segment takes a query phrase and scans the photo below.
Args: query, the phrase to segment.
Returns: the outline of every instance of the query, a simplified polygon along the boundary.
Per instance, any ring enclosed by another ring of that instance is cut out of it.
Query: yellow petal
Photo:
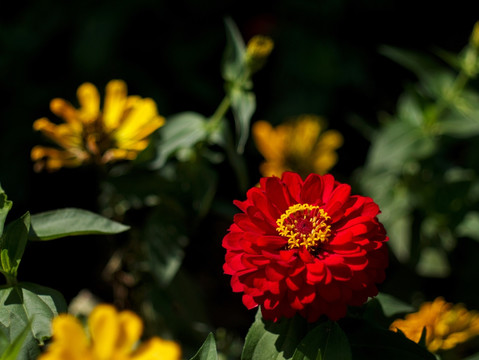
[[[115,308],[110,305],[97,305],[90,315],[88,321],[95,358],[99,360],[108,360],[113,356],[119,335],[119,323],[118,314]]]
[[[312,150],[317,142],[321,129],[321,124],[313,117],[305,116],[291,124],[289,134],[288,149],[288,153],[300,158],[308,158],[311,154]]]
[[[72,123],[78,123],[79,121],[77,114],[77,110],[68,102],[60,98],[56,98],[50,101],[50,108],[53,113],[67,122]]]
[[[52,324],[53,341],[52,342],[47,349],[48,350],[37,359],[41,360],[86,360],[91,359],[88,348],[88,340],[81,324],[74,316],[66,314],[61,314],[54,318]]]
[[[131,352],[135,343],[139,340],[143,330],[143,325],[141,319],[134,313],[130,311],[122,311],[119,315],[119,335],[117,341],[116,348],[119,353],[123,354],[127,354]]]
[[[136,102],[135,106],[131,110],[120,126],[113,135],[117,142],[119,148],[124,146],[120,144],[126,144],[137,141],[142,140],[164,124],[164,118],[158,115],[155,102],[151,98],[146,98],[141,101]]]
[[[131,360],[179,360],[181,356],[181,349],[179,345],[174,341],[164,340],[158,337],[153,337],[148,341],[143,343],[138,349],[131,357]]]
[[[73,153],[69,151],[40,146],[35,146],[31,151],[31,159],[35,162],[34,169],[37,173],[45,168],[50,171],[55,171],[63,167],[75,167],[80,165],[90,157],[87,153],[80,150],[79,149],[77,153]]]
[[[84,83],[78,88],[77,92],[77,96],[81,107],[79,111],[80,118],[82,122],[86,124],[91,123],[98,119],[100,110],[100,97],[99,93],[97,89],[93,84],[89,83]]]
[[[108,133],[117,128],[120,124],[124,115],[126,109],[127,95],[127,88],[126,83],[120,80],[111,80],[106,87],[106,91],[103,110],[103,122],[105,129]]]
[[[252,134],[254,138],[256,146],[265,159],[270,160],[274,160],[283,159],[284,155],[285,143],[287,139],[287,128],[279,126],[275,129],[268,122],[260,120],[255,122],[252,127]]]
[[[343,142],[343,137],[338,131],[332,130],[328,130],[322,134],[319,140],[318,144],[323,147],[327,147],[331,149],[336,149],[342,146]]]

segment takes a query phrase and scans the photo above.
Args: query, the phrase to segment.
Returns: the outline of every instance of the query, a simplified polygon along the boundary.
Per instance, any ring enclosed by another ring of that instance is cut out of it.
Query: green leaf
[[[293,355],[298,344],[306,333],[306,322],[301,316],[296,316],[291,319],[282,319],[275,323],[273,322],[264,320],[261,315],[261,311],[258,309],[255,321],[250,328],[246,336],[241,359],[244,360],[283,359],[290,359]]]
[[[223,56],[222,67],[222,75],[225,80],[233,82],[244,77],[246,69],[245,64],[245,45],[241,35],[234,21],[230,18],[225,18],[226,36],[226,48]]]
[[[415,73],[419,78],[432,76],[442,69],[437,62],[430,57],[413,51],[389,46],[383,46],[378,50],[381,54],[391,59],[399,64]]]
[[[451,270],[449,264],[446,252],[445,253],[444,249],[433,247],[426,247],[421,250],[420,258],[416,267],[416,270],[419,275],[427,277],[445,277],[449,275]]]
[[[365,320],[348,318],[341,319],[341,326],[348,338],[351,348],[353,359],[377,359],[400,360],[408,359],[409,360],[436,360],[434,355],[421,346],[399,333],[378,327]]]
[[[391,295],[383,293],[379,293],[375,298],[380,304],[383,310],[385,316],[390,317],[397,314],[402,313],[408,313],[414,311],[414,307],[398,299]]]
[[[210,333],[205,341],[201,347],[198,351],[190,360],[217,360],[218,358],[215,339],[212,333]]]
[[[30,323],[25,326],[23,331],[10,343],[7,345],[1,353],[0,360],[18,360],[20,352],[30,332],[30,328],[31,324]]]
[[[142,233],[142,238],[146,240],[147,251],[151,272],[160,286],[164,287],[169,284],[179,269],[184,257],[184,248],[188,243],[188,238],[185,232],[185,215],[181,206],[177,203],[173,201],[163,202],[164,203],[157,207],[148,219]]]
[[[29,240],[50,240],[68,236],[94,234],[115,234],[123,232],[130,228],[127,226],[86,210],[74,208],[66,208],[37,214],[31,216],[31,227],[29,236]]]
[[[229,93],[231,102],[231,106],[235,120],[237,135],[238,133],[238,138],[237,149],[238,153],[242,153],[244,151],[244,147],[248,138],[251,118],[256,108],[256,99],[254,93],[234,86]]]
[[[299,344],[293,356],[293,360],[314,360],[318,359],[327,360],[352,360],[352,356],[350,346],[347,337],[336,322],[328,321],[319,325],[309,332]]]
[[[478,352],[470,356],[467,356],[469,357],[462,359],[465,360],[479,360],[479,352]]]
[[[473,109],[474,110],[459,112],[461,111],[452,111],[448,116],[437,123],[436,125],[439,133],[449,135],[458,138],[470,138],[479,134],[479,110]]]
[[[3,234],[4,226],[6,219],[8,213],[12,207],[13,204],[12,201],[8,200],[6,195],[3,189],[0,184],[0,236],[4,235]]]
[[[10,278],[16,278],[18,268],[20,264],[28,239],[28,235],[30,227],[30,215],[28,212],[20,218],[11,223],[7,226],[0,245],[1,251],[0,258],[2,267],[1,271],[7,276],[7,281]]]
[[[65,301],[60,293],[52,289],[31,283],[19,283],[17,285],[0,289],[0,325],[7,330],[7,337],[11,343],[24,331],[25,327],[31,324],[29,328],[29,333],[21,349],[19,358],[26,359],[36,359],[39,352],[38,344],[42,345],[47,338],[51,337],[51,322],[54,316],[67,310]]]
[[[207,129],[205,117],[203,115],[193,112],[182,112],[168,118],[164,126],[163,126],[158,130],[161,138],[157,145],[157,155],[150,165],[152,169],[159,169],[165,164],[169,157],[181,150],[184,152],[187,151],[191,152],[196,144],[207,139],[209,135]]]
[[[479,212],[473,211],[469,211],[466,215],[461,223],[457,226],[456,231],[457,236],[462,237],[468,237],[477,241],[479,241]]]
[[[245,160],[244,156],[240,155],[236,150],[234,144],[233,135],[228,123],[223,118],[220,126],[217,132],[213,133],[210,141],[214,144],[220,145],[225,151],[229,161],[236,175],[240,190],[244,193],[247,191],[248,185],[248,171]]]
[[[386,169],[389,171],[400,171],[404,166],[406,162],[421,159],[432,154],[436,147],[434,139],[425,134],[421,128],[406,121],[394,120],[384,125],[384,126],[374,139],[368,154],[367,166],[374,169]]]

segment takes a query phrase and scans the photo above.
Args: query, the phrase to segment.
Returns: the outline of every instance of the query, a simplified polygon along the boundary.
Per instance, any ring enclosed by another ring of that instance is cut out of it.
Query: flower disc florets
[[[263,318],[276,321],[282,317],[291,317],[298,313],[312,323],[324,314],[334,321],[346,315],[347,305],[361,306],[369,297],[377,295],[376,284],[384,280],[384,271],[388,263],[388,255],[385,243],[388,239],[382,225],[378,220],[379,208],[369,197],[350,195],[350,186],[338,182],[330,175],[311,174],[303,181],[297,173],[285,172],[281,178],[273,177],[262,178],[259,186],[248,190],[246,201],[234,201],[242,212],[236,215],[227,235],[223,238],[223,246],[226,250],[224,270],[226,274],[232,275],[231,284],[234,292],[243,292],[243,302],[249,309],[261,305]]]

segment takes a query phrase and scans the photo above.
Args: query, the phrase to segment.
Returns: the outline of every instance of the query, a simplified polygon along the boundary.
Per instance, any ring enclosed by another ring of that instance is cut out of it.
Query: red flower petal
[[[236,215],[232,224],[222,243],[226,250],[224,272],[232,276],[231,285],[234,292],[244,292],[243,302],[249,309],[261,304],[263,318],[276,321],[283,317],[291,317],[298,312],[310,322],[318,320],[323,314],[334,320],[344,317],[348,305],[358,306],[377,293],[376,284],[384,280],[388,257],[385,243],[388,239],[382,225],[378,221],[379,208],[370,198],[350,194],[350,185],[338,183],[331,175],[309,175],[304,182],[297,173],[285,172],[280,179],[276,177],[260,179],[260,187],[248,190],[246,201],[234,201],[242,213]]]

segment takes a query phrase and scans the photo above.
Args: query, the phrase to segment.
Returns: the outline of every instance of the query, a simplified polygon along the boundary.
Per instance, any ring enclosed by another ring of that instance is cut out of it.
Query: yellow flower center
[[[318,206],[306,204],[296,204],[289,207],[276,222],[278,227],[276,229],[280,235],[288,239],[287,249],[291,249],[303,247],[310,251],[314,251],[319,244],[327,241],[331,231],[331,227],[327,222],[331,219],[324,210]]]

